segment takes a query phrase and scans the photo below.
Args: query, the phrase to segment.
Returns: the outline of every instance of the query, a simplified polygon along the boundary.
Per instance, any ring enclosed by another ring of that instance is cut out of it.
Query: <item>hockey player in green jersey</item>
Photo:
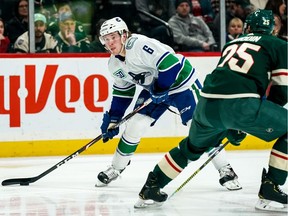
[[[126,126],[113,157],[111,166],[106,170],[99,173],[97,177],[97,181],[95,186],[106,186],[112,181],[117,179],[121,172],[125,169],[137,148],[141,138],[146,130],[155,123],[170,106],[174,107],[179,111],[183,125],[190,125],[197,98],[195,98],[191,90],[191,84],[195,87],[202,87],[197,78],[196,70],[191,65],[189,61],[182,55],[176,54],[172,48],[154,39],[138,34],[131,34],[125,22],[119,17],[115,17],[104,22],[100,29],[100,41],[111,54],[108,65],[109,71],[114,80],[113,87],[113,93],[111,105],[109,112],[105,112],[101,128],[104,142],[112,138],[119,133],[119,128],[112,129],[111,126],[120,120],[135,96],[135,90],[137,85],[143,89],[138,96],[135,106],[136,108],[149,98],[154,102],[142,109],[126,123]],[[242,188],[238,181],[238,177],[227,161],[224,154],[220,154],[213,162],[214,166],[220,172],[220,184],[231,190],[238,190]]]
[[[287,195],[278,187],[286,182],[288,168],[287,141],[287,111],[283,106],[287,101],[288,70],[287,65],[287,43],[272,35],[274,20],[272,11],[264,10],[257,10],[249,16],[247,21],[249,33],[226,44],[223,48],[222,54],[218,64],[214,71],[206,77],[199,101],[194,113],[188,137],[184,138],[179,144],[178,148],[171,149],[149,174],[145,184],[139,194],[139,200],[135,203],[136,208],[146,207],[147,200],[152,200],[156,202],[164,202],[167,196],[161,189],[179,174],[187,165],[189,161],[196,161],[209,148],[217,146],[225,136],[229,137],[230,129],[242,131],[268,142],[276,139],[271,152],[267,171],[263,169],[261,185],[258,195],[259,199],[255,209],[278,211],[287,211]],[[271,83],[269,95],[266,100],[265,94],[267,87]],[[271,201],[278,202],[280,208],[270,205]],[[170,157],[172,151],[175,157]],[[177,158],[174,153],[178,152]]]

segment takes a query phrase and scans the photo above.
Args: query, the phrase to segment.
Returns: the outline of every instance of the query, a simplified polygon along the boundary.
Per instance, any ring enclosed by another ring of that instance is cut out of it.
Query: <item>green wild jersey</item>
[[[288,82],[287,57],[287,42],[281,40],[274,36],[252,33],[245,35],[226,44],[223,48],[222,55],[215,70],[207,76],[204,82],[204,86],[201,93],[202,96],[208,98],[221,98],[226,99],[231,98],[254,97],[258,98],[263,97],[270,82],[272,81],[272,85],[279,86],[281,87],[277,93],[287,101],[287,86]]]
[[[48,24],[47,30],[47,33],[51,34],[54,37],[59,33],[60,29],[59,30],[59,25],[60,25],[57,20],[53,21]],[[75,21],[75,33],[77,33],[81,35],[82,35],[83,38],[87,37],[87,35],[85,31],[84,30],[83,24],[81,22],[77,21]]]
[[[81,34],[75,32],[74,35],[75,33],[76,44],[74,45],[70,45],[65,39],[62,35],[60,31],[55,37],[55,38],[58,42],[60,53],[87,53],[91,52],[90,43],[89,39]]]

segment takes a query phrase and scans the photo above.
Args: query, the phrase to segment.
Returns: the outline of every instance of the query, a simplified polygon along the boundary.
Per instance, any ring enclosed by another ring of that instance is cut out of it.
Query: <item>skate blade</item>
[[[98,179],[97,180],[97,181],[95,185],[95,187],[105,187],[109,185],[102,182]]]
[[[259,199],[255,207],[255,209],[265,211],[280,212],[284,212],[288,213],[287,204],[283,204],[278,202],[262,199]]]
[[[230,180],[232,181],[228,181],[223,184],[223,186],[227,188],[228,190],[232,191],[237,190],[241,190],[242,188],[243,187],[239,184],[238,180]]]
[[[138,201],[134,204],[134,208],[138,209],[145,208],[156,208],[162,206],[164,202],[156,202],[152,200],[143,200],[142,198],[138,198]]]

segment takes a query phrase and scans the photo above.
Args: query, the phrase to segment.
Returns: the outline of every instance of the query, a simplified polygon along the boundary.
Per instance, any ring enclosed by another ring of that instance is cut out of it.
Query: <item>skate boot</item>
[[[139,198],[137,202],[135,203],[134,208],[138,208],[153,207],[159,206],[163,204],[167,199],[168,195],[165,193],[160,191],[160,188],[158,184],[158,180],[154,173],[152,172],[150,172],[146,181],[146,182],[141,190],[139,194]]]
[[[227,188],[229,190],[238,190],[242,189],[242,187],[238,181],[238,177],[237,175],[232,168],[230,164],[227,165],[223,167],[218,170],[220,175],[219,183],[223,186]]]
[[[110,166],[109,166],[107,170],[100,172],[97,177],[97,181],[95,185],[97,187],[101,187],[106,186],[112,181],[116,180],[124,170],[125,169],[120,170],[116,170],[112,165]]]
[[[268,178],[267,178],[266,174],[267,174],[265,169],[263,169],[261,183],[260,189],[258,194],[259,198],[259,200],[255,207],[256,209],[268,211],[272,211],[287,212],[287,202],[288,202],[287,198],[287,194],[282,191],[279,187],[278,185],[277,185]]]

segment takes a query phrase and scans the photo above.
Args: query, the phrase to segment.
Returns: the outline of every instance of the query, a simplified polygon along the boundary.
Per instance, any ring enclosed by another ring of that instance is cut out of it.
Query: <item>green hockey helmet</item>
[[[273,13],[271,10],[267,10],[257,9],[257,10],[248,15],[245,21],[244,29],[245,28],[250,27],[250,32],[268,34],[268,35],[272,34],[272,32],[274,28],[274,18]]]

